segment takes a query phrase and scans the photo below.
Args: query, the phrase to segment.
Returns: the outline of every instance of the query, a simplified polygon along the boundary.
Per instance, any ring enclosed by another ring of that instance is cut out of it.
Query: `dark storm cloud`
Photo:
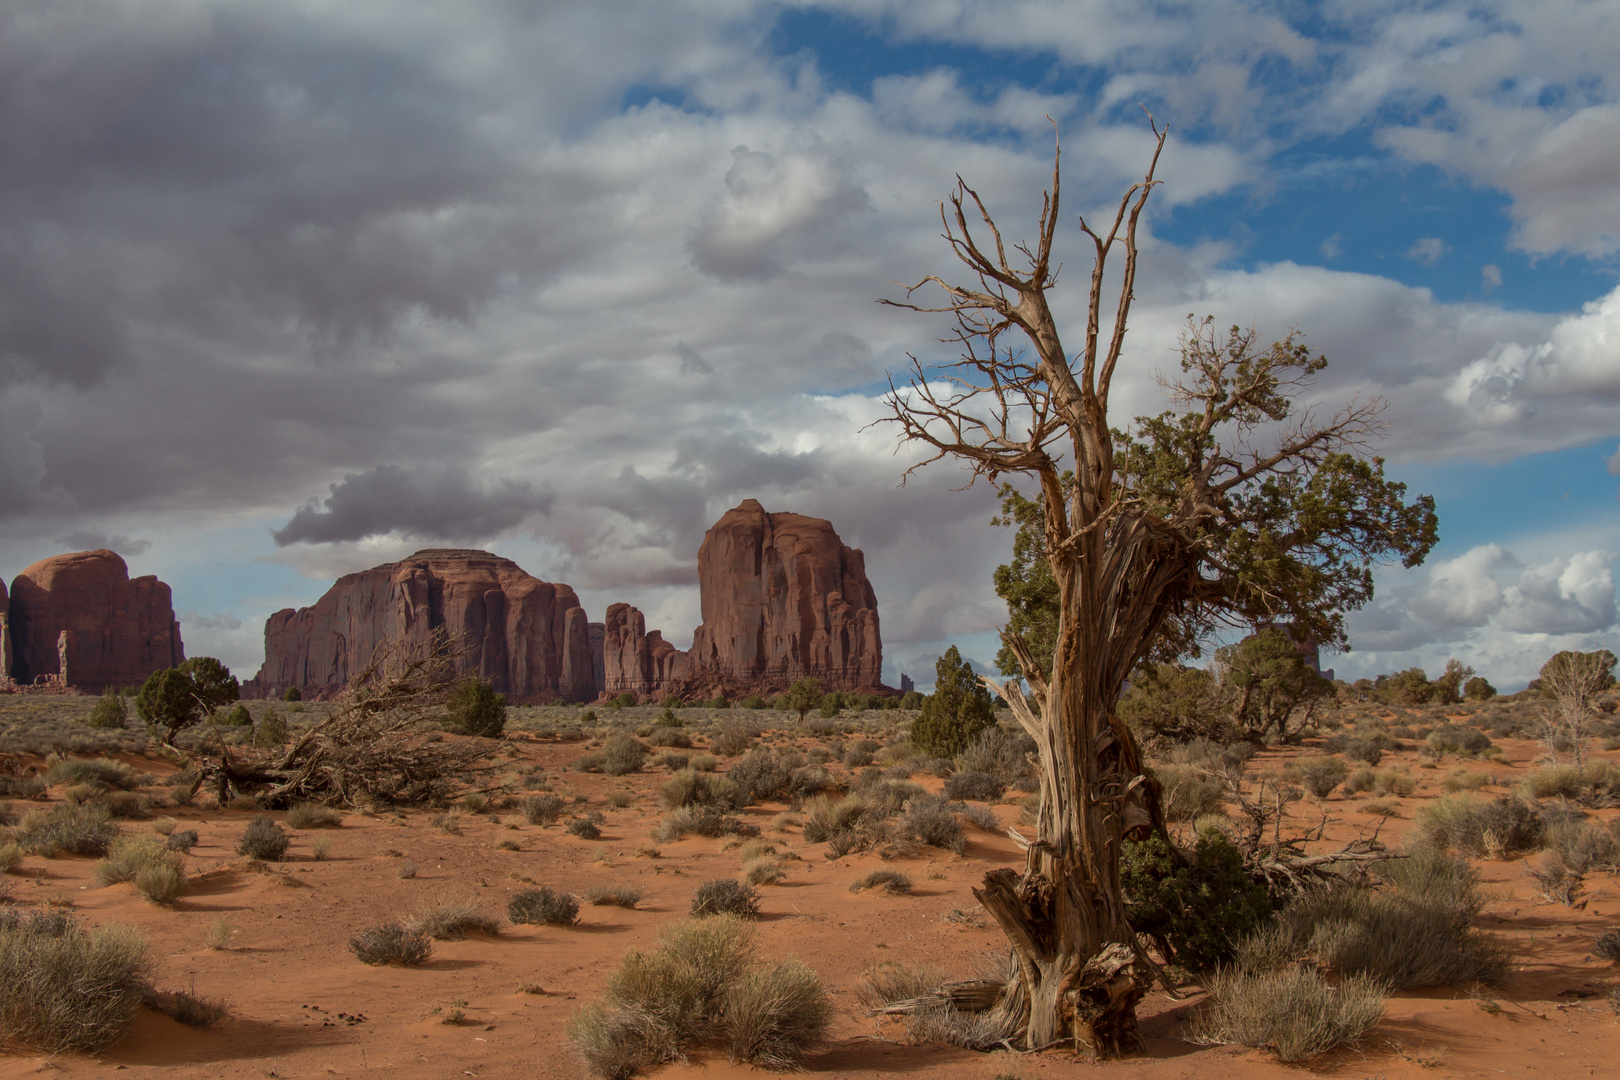
[[[358,475],[351,474],[331,487],[332,495],[319,506],[312,503],[297,510],[284,527],[272,533],[277,545],[350,541],[397,532],[412,538],[453,541],[482,540],[512,528],[533,514],[548,514],[555,500],[552,494],[535,492],[529,484],[505,477],[486,485],[459,467],[423,467],[412,470],[387,464]]]

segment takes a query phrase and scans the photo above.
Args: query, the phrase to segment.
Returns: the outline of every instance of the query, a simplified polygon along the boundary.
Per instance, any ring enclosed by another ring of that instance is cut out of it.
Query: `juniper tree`
[[[890,383],[888,420],[929,451],[909,472],[945,458],[966,464],[972,480],[1022,476],[1039,488],[1044,559],[1056,587],[1058,618],[1053,644],[1037,646],[1012,628],[1002,635],[1028,687],[996,687],[1038,746],[1041,768],[1039,813],[1023,870],[992,869],[974,894],[1012,944],[1013,970],[995,1008],[1025,1048],[1072,1038],[1077,1051],[1104,1057],[1140,1048],[1134,1012],[1148,982],[1147,963],[1126,916],[1118,866],[1123,838],[1163,829],[1154,783],[1145,776],[1138,745],[1114,710],[1128,674],[1157,648],[1181,651],[1220,624],[1287,623],[1324,647],[1345,645],[1343,613],[1372,598],[1372,565],[1386,557],[1417,565],[1437,540],[1432,498],[1407,499],[1404,486],[1384,478],[1382,461],[1363,452],[1378,427],[1380,401],[1355,401],[1328,416],[1293,404],[1325,364],[1294,332],[1269,345],[1252,329],[1219,334],[1209,320],[1190,322],[1182,340],[1181,375],[1167,382],[1172,408],[1120,430],[1110,425],[1109,398],[1122,361],[1138,262],[1137,227],[1152,190],[1165,135],[1156,129],[1157,141],[1145,178],[1128,189],[1103,232],[1079,221],[1094,250],[1083,343],[1073,355],[1063,345],[1048,298],[1057,278],[1053,250],[1059,216],[1060,158],[1057,152],[1034,243],[1010,249],[978,194],[960,178],[941,212],[946,243],[968,271],[963,285],[929,274],[893,305],[952,315],[959,362],[925,368],[915,357],[905,387]],[[1123,259],[1110,325],[1103,312],[1106,262],[1118,251]],[[944,301],[930,306],[912,300],[925,285],[942,289]]]

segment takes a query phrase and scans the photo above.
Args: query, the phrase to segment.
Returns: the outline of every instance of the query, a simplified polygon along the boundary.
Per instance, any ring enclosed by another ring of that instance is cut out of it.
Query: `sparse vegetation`
[[[566,805],[558,795],[547,793],[526,797],[518,806],[527,824],[545,826],[555,823],[563,814]]]
[[[514,924],[568,926],[577,921],[579,905],[575,897],[544,887],[533,889],[526,889],[515,894],[509,903],[507,911],[508,920]]]
[[[130,836],[121,836],[113,841],[108,856],[97,863],[94,878],[96,885],[100,888],[123,882],[133,882],[138,892],[150,902],[165,905],[185,890],[184,856],[169,848],[163,839],[151,833]]]
[[[343,814],[336,809],[311,802],[300,802],[289,809],[285,819],[288,826],[297,830],[337,827],[341,825]]]
[[[63,853],[102,857],[120,831],[110,810],[102,803],[87,803],[79,805],[61,804],[49,808],[33,810],[24,815],[17,829],[15,840],[24,852],[52,857]]]
[[[290,844],[289,836],[267,815],[259,814],[251,818],[237,846],[238,853],[253,858],[268,861],[278,861],[286,852]]]
[[[759,908],[759,893],[754,889],[731,878],[722,878],[704,882],[694,892],[691,908],[691,915],[698,918],[717,915],[731,915],[749,919],[757,917]]]
[[[910,893],[912,886],[910,879],[904,873],[888,870],[879,870],[868,873],[850,885],[850,892],[859,892],[869,889],[880,889],[889,895],[904,895]]]
[[[635,886],[599,884],[588,888],[585,894],[587,902],[596,906],[614,906],[626,909],[634,909],[644,895],[643,890]]]
[[[1273,1050],[1282,1061],[1296,1061],[1342,1046],[1354,1044],[1381,1019],[1388,992],[1384,986],[1371,976],[1352,976],[1332,982],[1319,971],[1293,965],[1262,971],[1223,969],[1211,975],[1207,984],[1211,1005],[1199,1015],[1193,1038],[1205,1042],[1232,1043]]]
[[[110,923],[90,931],[68,912],[0,908],[0,1042],[50,1053],[95,1053],[115,1041],[134,1017],[136,1008],[149,991],[145,940],[135,929]]]
[[[499,919],[484,910],[470,898],[439,899],[424,905],[412,918],[409,925],[436,940],[453,941],[464,939],[470,931],[496,936],[502,928]]]
[[[352,953],[363,963],[370,965],[400,964],[409,966],[424,963],[431,955],[433,946],[430,937],[423,931],[407,927],[398,921],[392,921],[365,929],[350,939],[349,946]]]

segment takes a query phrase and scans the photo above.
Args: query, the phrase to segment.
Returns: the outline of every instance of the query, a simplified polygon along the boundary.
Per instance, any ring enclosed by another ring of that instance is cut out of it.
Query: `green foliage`
[[[288,686],[282,697],[283,701],[289,703],[300,702],[302,699],[301,690],[296,686]]]
[[[224,726],[247,728],[253,727],[253,718],[246,706],[239,703],[228,712],[219,718],[219,723]]]
[[[1174,857],[1163,837],[1154,836],[1142,841],[1125,840],[1121,858],[1121,882],[1126,897],[1128,921],[1138,932],[1147,933],[1169,949],[1173,960],[1190,971],[1205,972],[1230,961],[1239,942],[1272,919],[1274,909],[1265,884],[1246,871],[1241,853],[1224,836],[1212,831],[1201,835],[1184,861]]]
[[[446,729],[465,735],[498,738],[503,733],[507,714],[507,701],[505,695],[496,692],[492,684],[471,674],[458,684],[449,701],[444,722]]]
[[[1614,671],[1617,661],[1615,654],[1606,648],[1590,652],[1562,651],[1554,655],[1542,666],[1538,678],[1530,684],[1546,697],[1556,697],[1555,683],[1568,682],[1586,696],[1612,690],[1617,685]]]
[[[1433,691],[1425,671],[1417,666],[1388,676],[1380,676],[1375,682],[1375,697],[1389,704],[1409,706],[1421,705],[1431,700]]]
[[[1008,604],[1007,632],[1021,638],[1031,657],[1048,672],[1056,645],[1060,595],[1045,552],[1044,509],[1041,500],[1026,498],[1009,482],[1000,489],[1002,515],[992,518],[990,524],[1016,528],[1011,561],[996,568],[993,577],[995,592]],[[1010,677],[1024,677],[1024,672],[1012,649],[1003,645],[995,658],[999,671]],[[1065,472],[1062,479],[1065,491],[1072,489],[1073,473]]]
[[[94,1053],[110,1045],[126,1030],[148,989],[146,943],[135,929],[108,923],[91,931],[67,913],[0,908],[0,1043],[52,1053]]]
[[[1430,697],[1432,701],[1442,704],[1457,704],[1463,699],[1465,686],[1475,675],[1474,669],[1453,658],[1447,661],[1443,674],[1430,684]]]
[[[1221,696],[1221,689],[1210,670],[1169,662],[1141,665],[1133,675],[1131,687],[1118,703],[1117,714],[1147,745],[1184,743],[1199,739],[1227,742],[1233,734],[1229,712]]]
[[[953,645],[937,660],[935,690],[923,703],[921,714],[910,726],[910,741],[921,751],[935,757],[950,758],[962,752],[983,732],[995,726],[992,695],[975,676],[971,664],[962,660],[957,647]]]
[[[114,688],[109,686],[96,704],[87,720],[88,725],[93,728],[107,730],[115,730],[125,728],[128,718],[128,706],[123,696],[117,693]]]
[[[137,713],[144,722],[166,727],[165,741],[171,742],[178,731],[197,722],[200,718],[239,698],[240,690],[238,681],[220,661],[210,656],[188,658],[176,667],[155,672],[147,678],[136,698]]]
[[[1467,680],[1463,690],[1465,701],[1485,701],[1497,696],[1497,690],[1488,680],[1480,676],[1476,676]]]
[[[272,707],[260,719],[253,731],[253,746],[263,749],[269,749],[285,745],[288,735],[288,728],[286,722]]]
[[[1224,672],[1224,679],[1235,699],[1233,711],[1238,720],[1251,735],[1259,736],[1275,730],[1279,742],[1288,739],[1290,720],[1299,720],[1301,727],[1320,705],[1332,699],[1333,684],[1313,670],[1289,634],[1275,627],[1270,627],[1217,652],[1217,662]]]
[[[818,708],[824,699],[823,682],[818,678],[804,678],[793,683],[786,695],[786,708],[797,713],[800,724],[804,722],[805,716],[810,710]]]

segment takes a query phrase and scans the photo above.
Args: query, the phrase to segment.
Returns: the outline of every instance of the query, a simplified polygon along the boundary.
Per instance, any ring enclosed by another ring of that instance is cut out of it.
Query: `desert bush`
[[[734,917],[721,916],[670,926],[656,951],[630,950],[610,980],[603,1000],[586,1005],[570,1022],[568,1034],[587,1071],[606,1080],[621,1080],[662,1062],[681,1057],[685,1049],[705,1043],[720,1043],[734,1060],[774,1069],[797,1068],[805,1052],[821,1041],[832,1008],[815,975],[794,960],[768,966],[755,961],[750,929]]]
[[[483,813],[490,807],[490,801],[487,795],[481,792],[469,792],[461,798],[461,807],[470,813],[479,814]]]
[[[211,951],[217,951],[227,949],[235,933],[235,928],[228,916],[220,915],[210,921],[204,940],[205,948]]]
[[[1620,930],[1609,930],[1598,937],[1593,946],[1593,954],[1600,959],[1620,963]]]
[[[133,836],[121,836],[113,841],[108,856],[95,865],[94,879],[98,888],[124,882],[134,882],[138,892],[151,902],[161,904],[169,902],[184,891],[183,855],[168,848],[165,840],[152,833]]]
[[[652,747],[689,749],[694,745],[689,733],[681,727],[667,726],[655,726],[647,739],[647,743]]]
[[[127,1027],[148,990],[145,940],[134,929],[109,923],[90,931],[67,913],[0,909],[0,1043],[52,1053],[94,1053],[113,1043]]]
[[[300,830],[314,828],[337,827],[341,825],[343,814],[336,809],[312,802],[302,802],[291,807],[286,814],[286,824],[292,828]]]
[[[1485,900],[1478,890],[1479,876],[1466,859],[1434,848],[1418,848],[1407,857],[1384,864],[1377,873],[1383,888],[1374,889],[1343,885],[1311,889],[1294,899],[1278,916],[1279,932],[1297,956],[1310,955],[1340,975],[1366,975],[1394,988],[1500,982],[1508,969],[1502,946],[1472,926]]]
[[[102,801],[114,816],[125,819],[144,818],[151,809],[151,800],[141,793],[132,791],[113,791],[106,794]]]
[[[961,772],[979,772],[989,774],[1002,782],[1004,786],[1012,786],[1033,773],[1029,756],[1038,753],[1033,738],[1022,732],[1012,732],[998,726],[980,733],[955,759],[955,766]]]
[[[350,950],[363,964],[382,965],[396,963],[403,965],[416,965],[425,962],[430,956],[433,948],[431,938],[421,930],[407,927],[398,921],[392,921],[362,930],[348,941]]]
[[[1332,747],[1343,754],[1346,759],[1369,766],[1376,766],[1380,763],[1383,753],[1390,747],[1380,744],[1379,739],[1358,736],[1345,739],[1340,746]]]
[[[188,853],[200,840],[199,833],[193,829],[186,829],[173,831],[166,837],[165,846],[167,850]]]
[[[106,854],[113,839],[119,835],[120,827],[112,819],[111,811],[102,803],[90,803],[81,805],[60,804],[49,808],[30,811],[22,818],[14,838],[24,852],[52,857],[62,853],[101,857]]]
[[[694,771],[707,773],[715,771],[719,763],[718,758],[711,754],[697,754],[691,758],[689,765]]]
[[[436,940],[445,941],[463,940],[470,931],[498,936],[501,926],[499,919],[483,910],[471,898],[452,898],[429,902],[419,909],[410,922],[410,926]]]
[[[289,686],[282,695],[282,700],[287,703],[301,702],[301,690],[296,686]]]
[[[129,765],[113,759],[102,758],[89,760],[53,757],[47,759],[47,769],[44,775],[45,782],[50,785],[92,783],[101,785],[104,790],[118,789],[133,790],[141,785],[141,774]]]
[[[1006,786],[998,777],[987,772],[977,771],[957,772],[946,781],[942,793],[947,799],[993,802],[1000,798]]]
[[[721,724],[718,731],[710,741],[710,749],[716,754],[727,757],[732,757],[745,753],[759,736],[760,732],[756,726],[739,720],[727,720]],[[764,706],[751,704],[758,698],[749,698],[743,703],[743,707],[756,709]]]
[[[1352,1045],[1381,1020],[1388,992],[1385,986],[1370,976],[1351,976],[1331,983],[1321,972],[1293,965],[1266,971],[1219,970],[1207,978],[1210,1007],[1195,1020],[1194,1039],[1201,1042],[1230,1043],[1272,1049],[1282,1061],[1295,1061],[1341,1046]]]
[[[1204,769],[1164,763],[1153,767],[1151,771],[1161,786],[1161,806],[1168,821],[1189,821],[1210,813],[1218,812],[1223,808],[1226,782],[1223,776],[1214,774]]]
[[[1301,786],[1316,799],[1326,799],[1345,779],[1348,774],[1348,768],[1344,762],[1336,757],[1301,758],[1295,765]]]
[[[1121,882],[1132,927],[1152,937],[1174,962],[1193,972],[1205,972],[1231,960],[1240,942],[1271,920],[1274,908],[1265,885],[1246,869],[1242,854],[1222,833],[1207,831],[1200,834],[1191,852],[1174,855],[1162,837],[1154,836],[1142,841],[1126,841],[1122,850]]]
[[[601,838],[602,834],[600,827],[595,821],[583,817],[571,820],[565,830],[569,834],[587,840],[597,840]]]
[[[656,766],[664,767],[672,773],[678,772],[688,767],[691,755],[667,751],[654,756],[652,763]]]
[[[254,727],[253,736],[253,746],[262,749],[272,749],[283,746],[287,742],[288,728],[284,719],[272,708],[262,716]],[[293,712],[302,707],[295,703]]]
[[[1415,790],[1416,782],[1409,772],[1396,769],[1388,769],[1377,772],[1374,778],[1373,788],[1379,795],[1391,795],[1399,797],[1410,797]]]
[[[785,877],[785,872],[780,861],[771,857],[765,857],[745,861],[742,876],[744,883],[750,886],[771,885],[779,883]]]
[[[920,715],[910,725],[910,739],[917,748],[933,756],[952,757],[964,751],[984,732],[995,727],[992,695],[975,677],[971,664],[963,661],[956,646],[952,645],[937,661],[935,691],[924,701]]]
[[[0,842],[0,873],[8,873],[15,869],[20,864],[23,857],[22,849],[16,842]]]
[[[1493,781],[1491,774],[1482,772],[1458,771],[1450,774],[1444,778],[1442,786],[1447,793],[1455,793],[1461,791],[1474,791],[1490,785]]]
[[[522,890],[513,896],[508,906],[507,913],[508,920],[514,924],[568,926],[577,921],[579,905],[575,897],[544,887]]]
[[[109,686],[91,712],[87,720],[88,725],[93,728],[107,730],[123,729],[127,726],[128,716],[128,705],[126,699]]]
[[[626,909],[634,909],[644,895],[643,890],[638,887],[626,885],[613,885],[599,884],[588,888],[585,894],[586,902],[596,906],[614,906]]]
[[[649,754],[647,746],[630,735],[618,734],[609,738],[599,753],[601,771],[607,774],[616,776],[639,772],[643,766]]]
[[[674,774],[661,786],[660,795],[663,804],[668,810],[686,806],[715,806],[731,810],[747,804],[747,797],[739,785],[728,776],[699,773],[693,770],[684,770]]]
[[[727,914],[750,919],[757,917],[759,906],[759,895],[756,890],[729,877],[704,882],[694,892],[691,908],[691,915],[698,918],[716,915]]]
[[[547,793],[524,798],[518,806],[527,824],[544,826],[552,824],[559,819],[564,811],[565,804],[561,797],[554,794]]]
[[[239,703],[228,711],[218,716],[218,722],[221,726],[241,728],[250,728],[254,725],[251,713],[245,705]]]
[[[495,690],[492,684],[474,675],[469,675],[457,685],[448,703],[443,723],[446,729],[466,735],[497,738],[502,735],[507,717],[507,698]]]
[[[901,895],[910,893],[912,886],[910,879],[904,873],[888,870],[875,870],[852,882],[849,891],[855,894],[870,888],[880,888],[889,895]]]
[[[1493,745],[1490,739],[1483,733],[1473,728],[1452,724],[1445,724],[1433,729],[1426,738],[1427,745],[1432,751],[1442,754],[1448,753],[1471,756],[1477,756],[1491,749]]]
[[[311,839],[310,847],[311,855],[316,861],[323,861],[328,858],[331,848],[331,838],[326,835],[319,835]]]
[[[435,828],[450,835],[461,835],[460,820],[460,815],[457,811],[451,810],[434,815],[430,820],[430,824]]]
[[[188,991],[169,991],[161,992],[149,989],[143,1001],[146,1005],[176,1021],[190,1027],[208,1027],[228,1015],[228,1008],[223,1001],[198,995]]]
[[[1485,803],[1459,794],[1445,796],[1422,808],[1416,816],[1412,831],[1421,843],[1442,849],[1452,848],[1475,857],[1499,858],[1518,852],[1536,850],[1541,846],[1544,828],[1543,814],[1535,808],[1512,796],[1503,796]]]
[[[653,839],[661,843],[675,842],[690,834],[712,838],[728,835],[749,836],[758,835],[758,828],[722,812],[721,808],[713,805],[689,805],[672,810],[665,814],[653,831]]]
[[[277,861],[284,855],[290,843],[289,837],[268,815],[258,814],[250,820],[237,846],[237,853],[266,861]]]
[[[0,796],[30,800],[37,800],[45,797],[48,786],[44,780],[36,776],[10,776],[0,775]]]
[[[1607,871],[1620,867],[1620,838],[1613,828],[1598,822],[1570,820],[1550,824],[1544,831],[1543,844],[1572,873],[1578,876],[1594,871]]]
[[[923,795],[914,798],[908,802],[899,823],[904,835],[928,846],[940,848],[959,854],[964,850],[966,840],[964,831],[947,801],[938,797]]]
[[[1536,771],[1525,779],[1525,789],[1536,798],[1541,799],[1562,797],[1590,807],[1609,807],[1620,801],[1620,769],[1607,760],[1588,761],[1584,766],[1566,765],[1553,765]]]
[[[725,775],[752,801],[770,800],[790,793],[794,770],[802,760],[793,752],[779,752],[767,747],[756,747],[729,767]]]

